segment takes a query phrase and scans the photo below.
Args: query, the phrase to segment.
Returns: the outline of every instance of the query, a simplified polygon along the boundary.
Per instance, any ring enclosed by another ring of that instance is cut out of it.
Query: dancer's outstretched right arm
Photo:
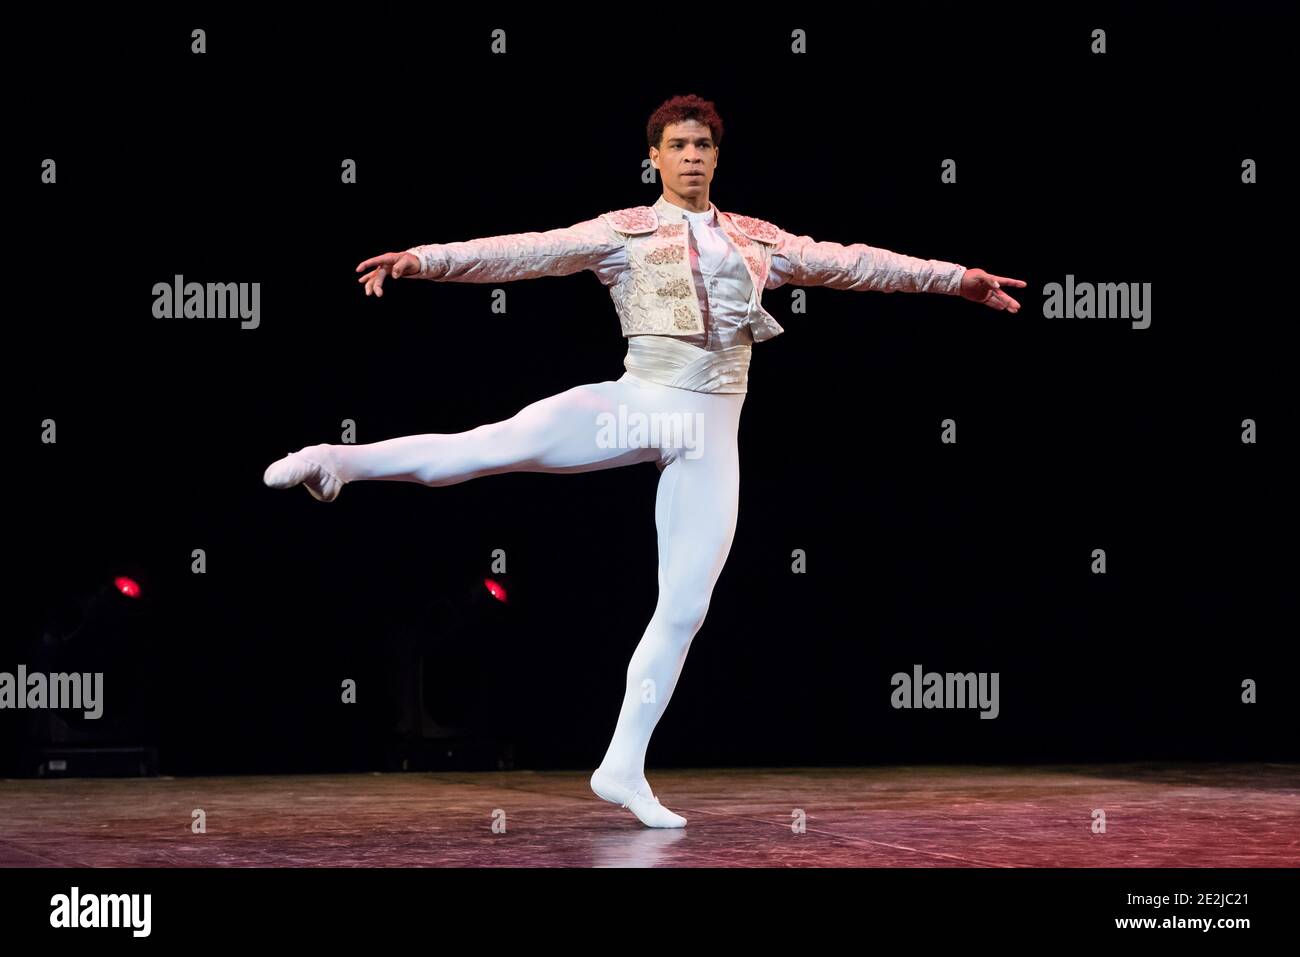
[[[356,270],[372,270],[358,280],[366,284],[367,294],[382,295],[383,279],[390,274],[395,278],[421,278],[437,281],[484,282],[504,282],[548,276],[568,275],[586,269],[599,270],[617,267],[624,254],[622,237],[600,216],[571,226],[547,231],[499,235],[465,241],[417,246],[400,253],[389,253],[363,261]]]

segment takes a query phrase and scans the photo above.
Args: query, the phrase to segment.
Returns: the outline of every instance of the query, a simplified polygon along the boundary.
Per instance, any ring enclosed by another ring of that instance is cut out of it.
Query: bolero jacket
[[[647,333],[682,337],[705,331],[692,275],[687,221],[680,208],[662,196],[651,206],[639,206],[611,211],[569,227],[408,248],[422,263],[418,277],[436,281],[492,283],[593,271],[610,291],[624,336]],[[762,291],[787,284],[859,291],[958,293],[965,266],[950,262],[917,258],[863,244],[844,245],[793,235],[761,219],[721,211],[714,207],[718,225],[745,263],[752,282],[746,321],[755,342],[772,338],[785,330],[761,304]]]

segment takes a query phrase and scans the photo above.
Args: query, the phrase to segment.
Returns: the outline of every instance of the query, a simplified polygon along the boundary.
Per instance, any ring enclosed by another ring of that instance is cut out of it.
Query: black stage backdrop
[[[8,317],[10,607],[0,671],[27,663],[32,641],[76,616],[77,599],[116,575],[133,575],[151,606],[100,653],[107,710],[135,703],[170,774],[381,768],[392,715],[390,634],[437,597],[490,574],[493,549],[507,554],[513,628],[433,663],[452,686],[457,655],[474,678],[472,705],[512,742],[515,767],[594,768],[614,727],[629,659],[657,599],[652,465],[573,475],[508,474],[438,489],[393,482],[354,483],[331,505],[261,485],[270,461],[356,423],[357,441],[469,429],[577,384],[619,378],[626,344],[607,291],[591,273],[508,284],[508,313],[491,312],[492,285],[391,281],[383,299],[365,298],[353,268],[364,258],[413,245],[567,226],[608,210],[654,202],[663,187],[642,180],[646,117],[668,96],[693,92],[715,102],[726,123],[711,200],[802,235],[947,260],[1028,281],[1017,316],[951,297],[808,289],[806,314],[791,314],[791,285],[763,297],[787,333],[756,345],[740,432],[740,516],[733,547],[647,766],[1294,758],[1294,253],[1287,69],[1295,35],[1278,14],[1238,7],[1024,13],[970,5],[910,5],[901,11],[631,9],[455,10],[409,4],[372,13],[307,10],[276,23],[195,12],[148,20],[42,19],[9,36],[40,67],[10,92]],[[892,708],[892,674],[925,671],[999,673],[1000,713]],[[260,322],[153,318],[153,285],[184,281],[260,283]],[[1150,321],[1044,317],[1044,286],[1073,282],[1150,284]],[[24,725],[7,715],[0,771],[19,771]],[[957,444],[941,443],[942,420],[956,420]],[[343,680],[357,681],[357,704],[340,702]],[[1093,28],[1106,29],[1106,53],[1091,53]],[[193,28],[206,30],[206,53],[191,53]]]

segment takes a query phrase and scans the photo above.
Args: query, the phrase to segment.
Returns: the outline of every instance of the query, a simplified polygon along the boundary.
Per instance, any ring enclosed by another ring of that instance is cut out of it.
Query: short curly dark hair
[[[648,146],[660,148],[664,130],[668,125],[689,120],[697,120],[710,128],[715,148],[719,146],[724,130],[722,121],[713,103],[693,94],[675,96],[661,104],[651,115],[647,124],[647,134]]]

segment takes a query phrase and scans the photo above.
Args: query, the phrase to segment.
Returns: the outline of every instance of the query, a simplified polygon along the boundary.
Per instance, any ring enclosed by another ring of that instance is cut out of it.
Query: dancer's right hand
[[[373,294],[381,298],[384,279],[390,274],[395,278],[415,276],[420,272],[421,264],[417,257],[407,251],[384,254],[365,260],[356,267],[357,272],[370,268],[369,272],[359,278],[358,282],[364,283],[367,296]]]

